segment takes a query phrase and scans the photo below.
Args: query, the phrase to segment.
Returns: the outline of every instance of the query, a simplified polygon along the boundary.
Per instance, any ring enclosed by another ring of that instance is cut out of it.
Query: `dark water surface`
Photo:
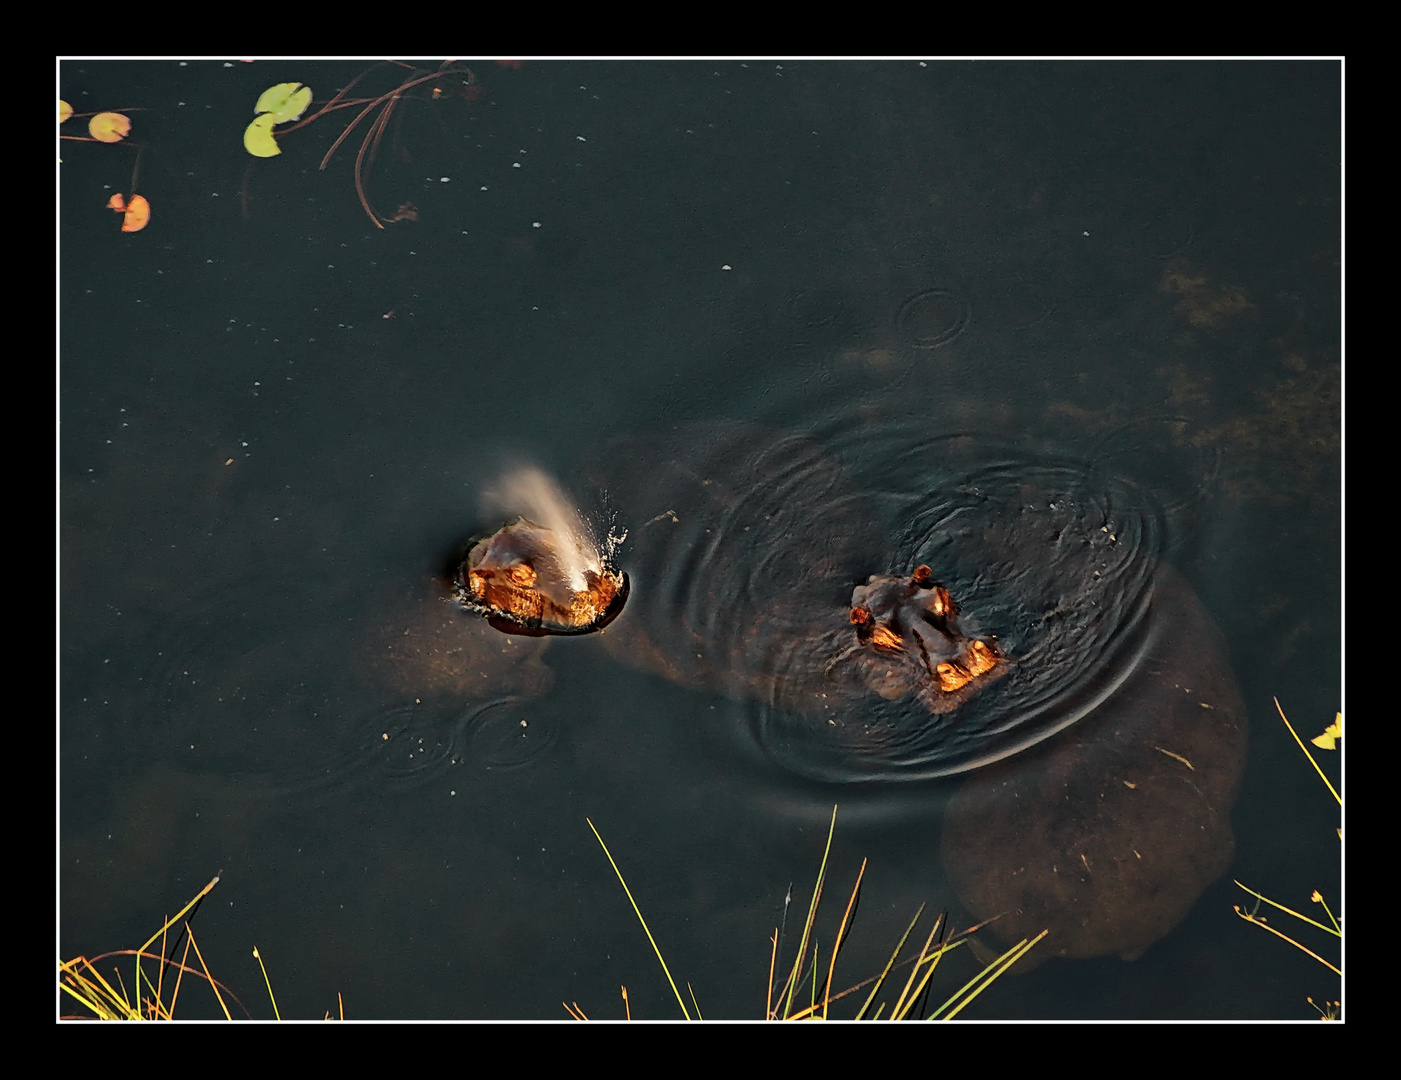
[[[320,1017],[342,994],[353,1017],[563,1018],[562,999],[597,1017],[622,1016],[621,984],[637,1017],[675,1017],[676,1003],[585,818],[608,840],[666,956],[710,1018],[761,1016],[770,945],[790,882],[804,910],[834,802],[841,804],[821,939],[825,951],[862,857],[871,860],[838,983],[875,973],[920,902],[970,920],[940,856],[951,772],[1018,747],[1018,729],[1050,733],[1093,707],[1107,677],[1133,653],[1155,587],[1193,592],[1220,630],[1175,643],[1174,685],[1233,668],[1250,726],[1229,867],[1173,930],[1137,958],[1053,959],[988,991],[966,1015],[982,1018],[1305,1018],[1340,991],[1332,973],[1235,916],[1236,879],[1309,912],[1315,887],[1341,910],[1337,811],[1273,712],[1275,694],[1307,737],[1340,708],[1340,72],[1337,64],[475,63],[470,91],[400,103],[363,184],[381,218],[411,204],[417,217],[376,228],[355,196],[356,131],[323,173],[316,168],[355,110],[332,114],[282,139],[283,155],[250,166],[239,139],[265,86],[298,79],[323,103],[362,69],[349,63],[61,64],[60,91],[81,112],[131,107],[152,225],[124,236],[105,200],[130,188],[133,149],[65,142],[61,175],[59,948],[64,956],[135,946],[220,870],[195,926],[207,961],[258,1016],[269,1015],[250,947],[267,959],[283,1016]],[[618,662],[601,639],[492,639],[488,661],[394,666],[384,644],[443,616],[430,582],[456,544],[486,529],[481,496],[512,462],[555,474],[598,528],[625,527],[639,566],[625,620],[656,620],[651,641],[692,625],[727,649],[667,674]],[[764,657],[732,646],[742,613],[818,582],[842,606],[854,575],[908,572],[925,561],[1019,663],[968,709],[933,721],[874,696],[827,724],[733,675],[737,665],[793,663],[787,634],[768,635]],[[724,537],[698,532],[649,570],[647,529],[688,526],[685,476],[728,511]],[[714,446],[738,444],[768,469],[716,497]],[[964,949],[950,957],[946,993],[977,966]],[[397,76],[377,72],[364,91],[388,91]]]

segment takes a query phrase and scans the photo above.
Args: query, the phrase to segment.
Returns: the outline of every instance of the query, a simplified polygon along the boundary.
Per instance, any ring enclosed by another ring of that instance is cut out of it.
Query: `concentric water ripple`
[[[915,294],[902,303],[896,314],[896,324],[916,348],[935,349],[950,343],[966,329],[971,317],[971,306],[962,295],[948,288],[930,288]]]
[[[1087,462],[976,435],[929,437],[925,423],[845,424],[816,436],[788,435],[752,427],[684,433],[631,459],[648,462],[640,483],[615,482],[611,489],[635,530],[622,560],[634,577],[633,609],[606,642],[619,656],[680,682],[749,701],[740,711],[744,740],[788,771],[839,783],[914,780],[962,772],[1018,752],[1075,723],[1130,675],[1139,659],[1165,527],[1159,497]],[[852,589],[873,574],[908,574],[919,563],[929,564],[960,605],[966,633],[995,639],[1010,661],[1010,673],[949,715],[934,716],[912,698],[890,702],[832,676],[833,658],[855,640],[847,617]]]

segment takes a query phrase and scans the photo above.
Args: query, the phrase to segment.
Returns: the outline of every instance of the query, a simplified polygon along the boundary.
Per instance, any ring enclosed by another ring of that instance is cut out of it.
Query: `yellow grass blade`
[[[857,1021],[863,1018],[882,987],[886,978],[893,967],[907,939],[922,915],[925,905],[921,904],[913,919],[902,936],[886,965],[856,1017]],[[876,1014],[877,1019],[881,1011],[879,1008]]]
[[[1274,934],[1313,958],[1340,976],[1342,970],[1298,942],[1271,926],[1265,921],[1248,912],[1243,911],[1238,905],[1233,908],[1241,918]]]
[[[220,878],[216,875],[182,910],[168,919],[160,929],[145,943],[136,952],[143,953],[154,943],[156,939],[163,936],[169,928],[180,920],[218,884]]]
[[[1281,718],[1303,752],[1338,803],[1341,805],[1341,797],[1321,769],[1304,743],[1290,723],[1284,713],[1277,698],[1273,698]]]
[[[598,840],[615,872],[654,950],[670,984],[685,1018],[689,1021],[691,1017],[677,988],[675,982],[635,900],[632,895],[616,863],[597,829],[593,825],[590,819],[586,818],[586,821]]]
[[[1340,930],[1326,926],[1293,910],[1286,907],[1245,886],[1237,880],[1233,882],[1248,893],[1271,906],[1337,937],[1341,937]],[[1252,913],[1247,917],[1247,921],[1257,921]]]
[[[274,1011],[275,1019],[280,1021],[280,1013],[270,983],[268,976],[256,944],[253,949],[253,955],[258,960],[265,982]]]
[[[940,1014],[957,1000],[960,995],[967,995],[942,1019],[951,1020],[1028,951],[1048,934],[1050,930],[1045,930],[1029,941],[1024,939],[1017,945],[1008,950],[956,993],[938,1010],[927,1019],[933,1020],[939,1018]],[[976,988],[969,990],[976,984]]]
[[[892,1007],[892,1019],[903,1019],[918,997],[942,954],[942,947],[930,958],[929,950],[934,938],[943,924],[944,917],[941,913],[935,919],[931,930],[902,991],[900,996]],[[912,994],[916,979],[927,957],[930,965]]]
[[[834,945],[824,997],[822,1019],[827,1019],[836,962],[859,890],[866,866],[868,861],[864,857],[861,867],[838,932]]]
[[[838,807],[834,805],[826,844],[803,932],[794,965],[793,976],[789,983],[787,1000],[784,1011],[785,1019],[791,1014],[793,995],[799,980],[798,975],[802,968],[808,942],[819,903],[825,876],[825,871],[835,825]]]
[[[219,991],[217,982],[211,975],[194,938],[192,930],[187,922],[186,930],[189,935],[190,943],[194,948],[206,978],[214,992],[220,1006],[224,1013],[226,1020],[232,1019]]]

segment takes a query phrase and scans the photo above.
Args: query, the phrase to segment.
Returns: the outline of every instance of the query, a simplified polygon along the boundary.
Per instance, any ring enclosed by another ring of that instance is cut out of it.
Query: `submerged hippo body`
[[[1185,582],[1158,561],[1152,537],[1124,497],[1089,494],[1065,468],[1000,466],[934,493],[870,496],[808,439],[745,429],[684,434],[614,455],[586,481],[607,493],[629,539],[619,559],[632,581],[626,609],[600,637],[612,656],[681,684],[758,702],[753,729],[770,759],[815,778],[845,782],[906,781],[961,774],[944,823],[943,860],[968,910],[1012,940],[1049,928],[1048,956],[1136,955],[1168,931],[1231,860],[1230,814],[1245,757],[1245,713],[1218,633]],[[528,545],[501,545],[523,564],[547,553],[548,532],[530,531]],[[496,569],[524,586],[532,575],[506,561]]]
[[[1230,821],[1246,751],[1245,711],[1219,633],[1185,582],[1169,569],[1159,567],[1154,584],[1147,634],[1136,666],[1096,709],[1048,741],[966,777],[947,808],[943,832],[943,860],[965,905],[978,919],[1000,916],[992,930],[1010,943],[1050,927],[1043,954],[1076,957],[1116,954],[1133,959],[1183,918],[1203,889],[1227,870],[1235,847]]]

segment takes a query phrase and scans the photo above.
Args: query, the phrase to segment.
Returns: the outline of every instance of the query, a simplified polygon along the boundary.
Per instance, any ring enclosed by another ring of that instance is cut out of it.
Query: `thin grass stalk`
[[[930,932],[908,977],[905,985],[896,1001],[892,1006],[892,1019],[902,1019],[908,1010],[906,1004],[907,1000],[913,1002],[910,992],[935,936],[943,924],[943,916],[941,913],[935,920]]]
[[[822,1016],[825,1021],[828,1016],[828,1007],[830,1003],[836,961],[841,948],[852,911],[857,897],[868,860],[864,858],[835,941],[825,990]]]
[[[1333,925],[1335,931],[1340,938],[1341,935],[1341,929],[1339,921],[1332,913],[1330,908],[1320,893],[1316,890],[1313,895],[1313,900],[1321,905]]]
[[[670,984],[685,1018],[689,1021],[691,1017],[677,988],[675,982],[635,900],[630,891],[621,872],[601,836],[590,820],[586,817],[586,821],[601,845],[641,923],[645,933],[654,950]]]
[[[166,920],[162,927],[136,951],[140,955],[153,944],[157,938],[162,937],[167,932],[168,928],[180,920],[214,888],[220,881],[220,876],[215,876],[190,902],[175,915]]]
[[[807,945],[815,918],[825,878],[825,872],[835,825],[838,807],[834,805],[829,828],[829,832],[815,887],[810,903],[808,915],[803,931],[802,937],[794,965],[794,974],[789,986],[784,1012],[785,1020],[791,1012],[793,995],[796,990],[797,977],[803,966]]]
[[[186,923],[186,929],[190,936],[190,943],[194,948],[206,978],[209,982],[219,1004],[224,1013],[227,1021],[232,1019],[220,993],[216,982],[210,973],[196,942],[192,931]]]
[[[1264,921],[1248,913],[1242,911],[1238,905],[1234,909],[1241,918],[1274,934],[1316,960],[1340,976],[1342,974],[1340,969],[1314,952],[1292,938],[1271,926]]]
[[[187,965],[188,956],[192,943],[187,937],[185,943],[177,975],[175,988],[168,1011],[172,1019],[179,993],[183,983],[183,974],[188,970]]]
[[[1268,898],[1261,894],[1245,886],[1237,880],[1233,880],[1239,887],[1259,900],[1304,922],[1337,937],[1341,937],[1340,928],[1330,927],[1318,922]],[[1255,921],[1253,914],[1248,917],[1248,921]],[[1332,919],[1331,910],[1328,916]]]
[[[256,945],[253,947],[253,956],[258,960],[265,982],[274,1011],[275,1019],[281,1021],[280,1013],[270,984],[270,980],[267,974],[265,966],[261,958],[260,953]]]
[[[1049,934],[1049,930],[1044,930],[1029,942],[1025,938],[1016,946],[1012,947],[954,995],[935,1013],[929,1019],[935,1019],[943,1009],[948,1007],[974,983],[979,984],[942,1019],[951,1020],[1036,944]]]
[[[776,927],[771,942],[771,958],[769,972],[765,1013],[765,1021],[774,1019],[773,1006],[773,977],[777,951],[778,937],[778,930]]]
[[[1337,802],[1341,806],[1341,799],[1340,795],[1330,782],[1285,715],[1276,696],[1274,700],[1278,712],[1293,737]]]
[[[61,967],[78,989],[65,983],[60,984],[63,989],[102,1019],[135,1018],[127,1001],[107,981],[92,963],[79,957],[76,961],[62,963]],[[79,968],[79,964],[85,965],[90,973],[91,978]]]
[[[902,936],[871,992],[855,1018],[859,1020],[864,1017],[871,1004],[881,989],[887,976],[894,966],[903,947],[918,921],[922,916],[925,906],[922,902],[913,919]]]
[[[928,958],[926,969],[911,999],[911,1006],[924,994],[934,972],[943,956],[948,950],[947,943],[941,942],[934,954]]]
[[[160,929],[135,951],[137,956],[137,964],[138,992],[140,983],[140,963],[141,955],[154,943],[157,938],[163,938],[169,928],[184,917],[193,908],[218,884],[220,878],[217,874],[190,902],[175,915],[166,920]]]
[[[156,988],[156,1000],[162,1000],[163,988],[163,978],[166,965],[163,963],[158,966],[158,974]],[[166,935],[163,930],[162,937],[162,943],[160,951],[163,957],[167,954],[166,941]]]

